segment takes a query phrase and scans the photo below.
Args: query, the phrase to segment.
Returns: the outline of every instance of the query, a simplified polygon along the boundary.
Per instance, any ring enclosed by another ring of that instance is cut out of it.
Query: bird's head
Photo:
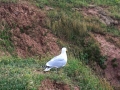
[[[67,48],[65,47],[63,47],[61,53],[63,53],[67,51]]]

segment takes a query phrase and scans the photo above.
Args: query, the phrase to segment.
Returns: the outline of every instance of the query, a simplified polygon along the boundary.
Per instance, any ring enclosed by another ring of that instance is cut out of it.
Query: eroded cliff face
[[[103,70],[105,78],[111,83],[111,85],[115,86],[117,88],[118,87],[119,89],[120,85],[120,48],[118,48],[118,47],[113,44],[115,43],[111,43],[109,42],[104,38],[107,37],[99,34],[93,34],[95,35],[95,39],[99,42],[102,55],[106,56],[107,57],[107,61],[105,62],[106,68]],[[118,38],[114,38],[114,40],[116,39]]]
[[[41,10],[34,6],[28,3],[24,2],[22,3],[15,3],[17,4],[9,3],[1,3],[0,6],[0,12],[1,26],[2,30],[4,30],[6,25],[9,25],[9,29],[10,29],[8,33],[11,33],[11,39],[15,47],[15,51],[16,51],[18,56],[23,57],[32,56],[36,55],[41,56],[45,54],[49,53],[54,55],[55,53],[56,55],[59,50],[59,47],[56,42],[57,42],[57,38],[47,29],[46,30],[43,26],[43,22],[45,17],[44,11],[43,13]]]

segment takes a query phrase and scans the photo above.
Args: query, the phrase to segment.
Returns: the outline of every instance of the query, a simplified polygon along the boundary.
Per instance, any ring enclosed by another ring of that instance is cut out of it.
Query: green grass
[[[58,73],[59,73],[58,75],[54,69],[47,73],[43,73],[44,68],[43,70],[42,66],[44,66],[46,61],[48,61],[48,58],[43,58],[42,60],[38,60],[31,58],[25,59],[9,57],[3,57],[1,58],[0,59],[0,84],[1,90],[34,90],[38,90],[39,87],[42,81],[46,79],[50,79],[57,82],[61,82],[70,85],[71,89],[72,88],[75,86],[79,86],[81,89],[82,90],[112,90],[112,88],[107,82],[106,85],[103,81],[101,82],[100,83],[100,79],[95,75],[91,69],[84,64],[78,60],[73,58],[69,58],[68,60],[68,64],[63,68],[60,69]]]
[[[107,31],[106,32],[111,34],[115,36],[120,36],[120,30],[119,30],[116,28],[111,26],[111,27],[106,28]]]
[[[33,59],[24,59],[24,60],[19,58],[3,57],[5,58],[1,58],[0,61],[0,70],[1,68],[0,72],[1,76],[0,77],[0,87],[1,87],[0,89],[3,90],[37,90],[38,86],[39,88],[40,82],[40,81],[44,79],[44,76],[43,75],[39,75],[36,73],[34,71],[41,68],[38,62]]]
[[[0,2],[7,3],[15,3],[19,0],[0,0]]]
[[[7,25],[5,25],[3,31],[1,28],[0,31],[0,49],[3,50],[7,51],[12,54],[14,50],[14,48],[11,38],[11,33],[10,32],[11,28]]]
[[[45,6],[51,6],[55,8],[60,8],[66,10],[71,10],[69,9],[73,7],[86,6],[87,5],[87,1],[83,0],[82,1],[78,0],[56,0],[58,1],[54,0],[34,0],[36,1],[30,0],[33,1],[36,5],[37,6],[41,8],[43,8]]]
[[[78,42],[79,41],[79,38],[77,37],[84,37],[88,35],[87,31],[86,33],[87,29],[81,15],[78,14],[80,13],[76,13],[78,12],[72,14],[71,12],[67,12],[61,11],[62,12],[56,11],[50,11],[52,12],[48,12],[48,15],[51,20],[51,22],[49,21],[47,21],[48,27],[49,28],[53,31],[53,33],[57,35],[58,37],[62,37],[68,41],[71,41],[78,40],[78,41],[75,42]],[[69,13],[70,15],[70,16],[68,15]]]
[[[77,81],[74,83],[76,83],[80,86],[81,90],[112,90],[112,86],[111,88],[108,83],[100,82],[100,77],[99,79],[96,75],[95,77],[95,73],[93,73],[93,71],[87,66],[83,63],[79,61],[76,59],[72,58],[72,59],[68,61],[68,66],[65,67],[65,72],[67,73],[67,77],[68,75],[73,81]],[[105,83],[103,84],[101,83]]]
[[[35,0],[36,5],[40,7],[41,8],[42,8],[46,5],[54,7],[62,8],[63,9],[67,9],[73,7],[79,7],[88,6],[90,4],[101,5],[105,6],[103,5],[119,5],[120,1],[118,0],[108,0],[110,1],[106,0],[88,0],[90,1],[86,0],[56,0],[58,1],[54,0]],[[34,0],[30,0],[32,1]]]

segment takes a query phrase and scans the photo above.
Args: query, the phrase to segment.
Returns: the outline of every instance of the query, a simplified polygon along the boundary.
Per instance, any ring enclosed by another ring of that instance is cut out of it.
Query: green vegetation
[[[2,57],[4,58],[0,58],[0,70],[1,68],[0,72],[1,76],[0,77],[0,84],[1,90],[36,90],[40,84],[40,81],[44,79],[43,75],[37,75],[35,72],[35,70],[39,68],[40,70],[40,66],[38,62],[33,59],[24,59],[26,60],[18,58],[6,57]]]
[[[110,84],[107,83],[106,84],[104,80],[99,81],[101,80],[96,76],[95,77],[95,73],[93,73],[93,71],[83,63],[76,59],[72,58],[68,61],[68,66],[65,67],[65,72],[67,73],[67,77],[68,76],[74,81],[76,81],[75,84],[79,85],[81,89],[82,90],[112,90],[112,87],[108,85]]]
[[[69,58],[68,60],[68,64],[63,68],[60,69],[58,73],[61,73],[58,75],[54,69],[47,73],[43,73],[44,68],[41,67],[45,65],[46,60],[48,60],[48,58],[43,58],[45,59],[38,60],[31,58],[23,59],[19,58],[7,57],[3,57],[1,58],[0,59],[0,84],[1,90],[37,90],[39,87],[41,82],[46,79],[50,79],[55,81],[57,82],[61,82],[70,85],[72,89],[74,86],[78,86],[82,89],[80,90],[112,90],[112,87],[107,83],[105,83],[104,79],[103,81],[98,78],[89,67],[85,66],[83,63],[78,60],[73,58]],[[74,82],[71,81],[73,80]]]
[[[11,55],[14,50],[14,47],[12,43],[10,31],[10,27],[7,25],[5,25],[3,31],[1,28],[0,33],[0,49],[5,50],[11,53]]]
[[[0,2],[5,3],[15,3],[19,0],[0,0]]]
[[[96,5],[104,7],[108,7],[106,9],[110,12],[111,12],[110,16],[117,20],[120,20],[120,1],[118,0],[65,0],[25,0],[35,4],[38,8],[43,9],[44,9],[45,5],[53,8],[53,10],[46,11],[47,17],[44,23],[45,28],[47,28],[52,31],[52,33],[62,40],[64,43],[63,44],[59,43],[61,46],[66,45],[69,47],[70,55],[73,55],[74,58],[69,58],[69,60],[67,66],[63,68],[60,75],[56,74],[53,69],[49,74],[45,74],[41,71],[43,71],[42,65],[44,65],[47,59],[41,60],[37,60],[29,58],[30,59],[25,59],[10,57],[4,57],[0,58],[0,88],[3,90],[35,90],[39,88],[40,84],[44,79],[48,78],[54,80],[58,82],[62,82],[71,85],[78,85],[81,89],[82,90],[113,90],[111,86],[108,84],[106,80],[103,80],[97,77],[90,68],[85,65],[87,65],[91,62],[97,62],[101,67],[101,68],[105,69],[106,67],[104,64],[106,57],[102,56],[100,52],[100,49],[98,45],[94,39],[91,33],[108,34],[119,37],[120,35],[120,30],[113,25],[109,26],[107,26],[100,22],[97,18],[91,17],[86,17],[78,11],[74,11],[73,8],[80,8],[85,7],[85,8],[89,7],[90,3],[92,5]],[[2,25],[2,22],[0,22],[0,27],[5,26],[4,30],[0,29],[0,49],[5,50],[6,50],[11,53],[14,49],[14,45],[12,43],[10,31],[10,26]],[[0,0],[0,2],[9,3],[7,2],[15,3],[19,2],[19,0]],[[113,67],[117,67],[117,63],[113,63]],[[24,32],[23,28],[19,28],[23,34]]]

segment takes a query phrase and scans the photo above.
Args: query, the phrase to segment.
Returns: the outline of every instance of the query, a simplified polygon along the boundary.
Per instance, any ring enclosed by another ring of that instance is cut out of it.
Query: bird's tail
[[[43,71],[50,71],[51,68],[49,67],[45,67],[47,68]]]

